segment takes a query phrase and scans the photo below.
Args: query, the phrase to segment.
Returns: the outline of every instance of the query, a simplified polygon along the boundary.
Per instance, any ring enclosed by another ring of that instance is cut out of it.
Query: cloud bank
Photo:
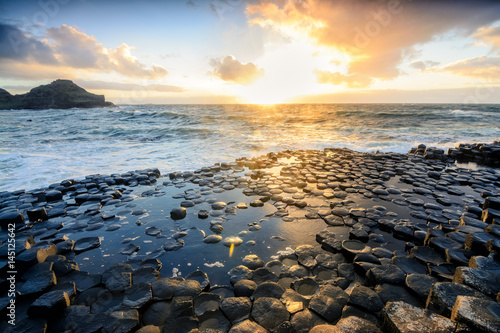
[[[252,83],[264,75],[264,70],[259,68],[251,62],[244,64],[239,61],[232,56],[227,56],[221,59],[211,59],[210,64],[214,70],[210,73],[214,76],[219,78],[224,81],[231,82],[243,85],[247,85]]]
[[[12,25],[0,24],[0,59],[7,60],[0,65],[0,72],[4,77],[25,78],[39,78],[47,72],[47,78],[53,78],[53,73],[58,71],[81,70],[110,73],[115,72],[131,78],[156,79],[164,77],[168,74],[166,69],[157,65],[147,66],[139,62],[131,53],[131,47],[126,44],[121,45],[115,49],[109,49],[103,46],[94,36],[90,36],[73,27],[66,25],[46,29],[46,39],[41,41],[29,35]],[[33,68],[37,68],[37,65],[43,65],[38,73],[33,72]],[[67,72],[65,76],[72,76]]]

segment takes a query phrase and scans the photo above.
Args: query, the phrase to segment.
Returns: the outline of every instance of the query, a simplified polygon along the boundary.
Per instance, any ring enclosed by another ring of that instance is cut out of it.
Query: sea
[[[489,143],[500,139],[500,105],[426,104],[281,104],[277,105],[123,105],[111,108],[27,110],[0,110],[0,191],[31,190],[69,179],[79,179],[92,174],[111,174],[156,167],[163,173],[178,171],[191,171],[220,162],[228,162],[244,156],[249,157],[290,149],[322,149],[328,147],[348,148],[364,152],[391,152],[406,153],[410,148],[422,143],[432,147],[449,148],[462,143]]]

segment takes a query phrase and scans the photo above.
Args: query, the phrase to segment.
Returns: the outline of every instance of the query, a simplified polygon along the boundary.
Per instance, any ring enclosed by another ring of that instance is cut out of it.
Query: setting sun
[[[266,71],[262,78],[258,79],[250,85],[239,87],[237,93],[241,98],[243,103],[262,104],[271,104],[292,102],[297,98],[301,96],[313,94],[320,94],[335,91],[339,91],[343,87],[338,87],[332,90],[332,87],[319,84],[314,70],[323,69],[340,69],[344,68],[348,57],[333,49],[324,47],[319,47],[316,45],[304,35],[300,35],[296,40],[292,41],[284,47],[278,48],[269,47],[266,52],[258,61]],[[334,59],[342,59],[339,61],[331,61]]]

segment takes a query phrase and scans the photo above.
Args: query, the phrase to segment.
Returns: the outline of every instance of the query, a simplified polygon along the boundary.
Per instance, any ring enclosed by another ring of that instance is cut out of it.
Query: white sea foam
[[[124,106],[107,109],[34,110],[0,111],[0,190],[34,189],[67,179],[80,179],[91,174],[110,174],[154,167],[165,173],[177,170],[191,171],[219,162],[227,162],[243,156],[251,157],[287,149],[322,149],[326,147],[343,147],[361,151],[373,152],[377,151],[406,153],[411,147],[421,143],[442,148],[454,147],[456,143],[491,142],[500,138],[500,107],[488,105],[457,105],[347,104],[331,105],[312,104],[304,105],[255,106],[251,105],[164,105]]]
[[[216,267],[220,267],[220,268],[224,267],[224,264],[220,263],[222,262],[217,261],[213,263],[204,263],[204,266],[211,268]]]

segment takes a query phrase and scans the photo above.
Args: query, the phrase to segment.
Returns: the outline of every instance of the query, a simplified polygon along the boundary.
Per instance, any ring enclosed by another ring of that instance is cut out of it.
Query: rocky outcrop
[[[104,95],[97,95],[88,92],[71,81],[58,79],[50,84],[37,87],[32,89],[29,93],[18,95],[13,95],[4,89],[0,89],[0,109],[57,109],[80,108],[109,107],[115,106],[110,102],[106,102]]]
[[[449,148],[445,154],[445,150],[434,147],[428,147],[422,143],[416,147],[411,148],[408,154],[431,160],[437,160],[449,162],[457,161],[460,162],[473,162],[490,166],[497,167],[500,165],[500,141],[495,141],[492,143],[475,143],[471,144],[465,143],[460,144],[454,148]],[[439,175],[435,172],[428,176],[435,178]]]

